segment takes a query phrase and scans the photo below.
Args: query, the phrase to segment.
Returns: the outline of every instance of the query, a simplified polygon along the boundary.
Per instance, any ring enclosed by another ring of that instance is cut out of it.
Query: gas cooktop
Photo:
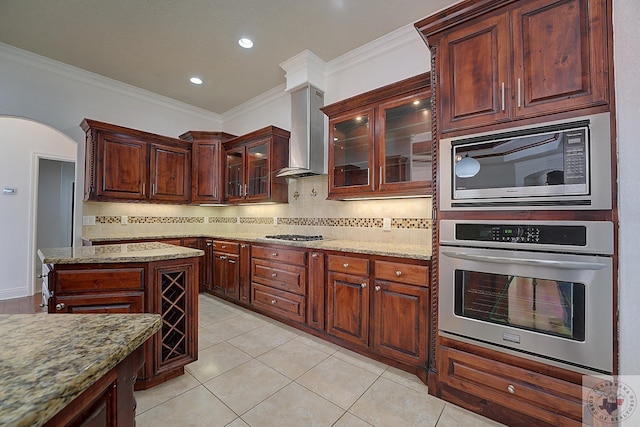
[[[306,241],[323,240],[323,235],[308,235],[286,234],[281,234],[279,235],[268,235],[264,238],[283,240],[294,241]]]

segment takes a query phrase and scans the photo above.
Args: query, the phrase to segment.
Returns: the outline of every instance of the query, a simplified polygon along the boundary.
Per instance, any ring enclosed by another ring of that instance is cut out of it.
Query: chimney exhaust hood
[[[280,169],[276,175],[277,177],[296,178],[325,174],[324,115],[320,109],[324,104],[324,92],[308,84],[291,92],[291,123],[289,168]]]

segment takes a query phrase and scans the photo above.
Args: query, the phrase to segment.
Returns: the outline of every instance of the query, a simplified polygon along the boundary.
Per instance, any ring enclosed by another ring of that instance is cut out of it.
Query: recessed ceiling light
[[[238,42],[239,45],[244,48],[248,49],[253,47],[253,41],[248,38],[241,38]]]
[[[203,84],[203,80],[197,77],[191,77],[190,80],[190,82],[196,85],[199,85]]]

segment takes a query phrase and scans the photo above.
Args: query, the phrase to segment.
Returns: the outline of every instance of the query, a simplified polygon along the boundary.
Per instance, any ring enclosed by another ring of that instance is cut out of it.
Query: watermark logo
[[[638,404],[635,392],[629,384],[614,377],[599,382],[591,386],[585,398],[586,407],[594,419],[602,423],[617,424],[622,422],[631,418],[635,411]]]

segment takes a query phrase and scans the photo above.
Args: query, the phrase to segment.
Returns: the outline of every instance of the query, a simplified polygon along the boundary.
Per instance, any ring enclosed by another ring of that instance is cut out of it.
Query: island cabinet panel
[[[252,245],[251,252],[251,266],[250,271],[251,285],[251,305],[277,317],[282,317],[302,323],[306,321],[307,267],[307,254],[306,250],[283,248],[278,246]]]
[[[142,365],[143,360],[142,348],[140,348],[99,379],[79,396],[44,424],[45,427],[76,427],[80,426],[89,427],[99,426],[108,427],[135,427],[135,400],[133,391],[136,373]]]
[[[162,326],[160,331],[147,343],[146,348],[148,356],[147,361],[136,384],[136,389],[148,388],[184,373],[184,365],[197,360],[197,325],[198,313],[196,276],[197,276],[196,266],[193,259],[179,259],[175,260],[150,263],[150,285],[153,289],[148,295],[149,312],[162,315]]]
[[[610,2],[606,0],[537,0],[524,2],[512,1],[481,1],[467,0],[415,24],[431,46],[434,56],[439,83],[435,95],[439,107],[438,132],[445,133],[470,129],[476,131],[478,127],[586,109],[606,111],[609,103],[609,63],[611,44],[608,39],[610,20]]]

